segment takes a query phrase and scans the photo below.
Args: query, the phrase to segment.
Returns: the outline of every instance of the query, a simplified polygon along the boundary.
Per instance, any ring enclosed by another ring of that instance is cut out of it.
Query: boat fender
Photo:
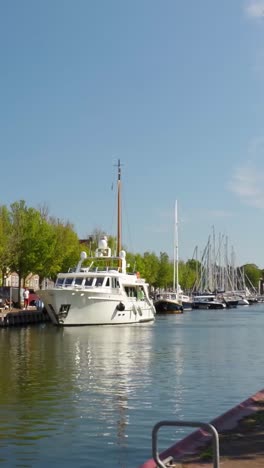
[[[117,306],[117,310],[122,311],[126,310],[125,309],[125,306],[121,301]]]

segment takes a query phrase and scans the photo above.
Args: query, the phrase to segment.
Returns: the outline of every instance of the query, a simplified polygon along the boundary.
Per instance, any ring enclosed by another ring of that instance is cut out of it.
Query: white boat
[[[238,303],[238,305],[246,306],[249,305],[249,301],[245,298],[247,297],[239,296]]]
[[[126,266],[126,252],[121,249],[121,243],[120,234],[121,230],[120,223],[121,216],[120,211],[120,194],[121,168],[120,161],[118,161],[118,231],[117,246],[118,256],[112,256],[111,250],[108,246],[106,236],[100,240],[94,257],[87,257],[86,251],[81,253],[81,258],[76,268],[66,273],[59,273],[54,287],[49,289],[42,289],[37,292],[42,301],[53,324],[60,326],[101,325],[134,324],[153,321],[155,317],[155,308],[149,296],[149,285],[136,273],[128,273]],[[86,268],[81,265],[89,258],[90,264]]]

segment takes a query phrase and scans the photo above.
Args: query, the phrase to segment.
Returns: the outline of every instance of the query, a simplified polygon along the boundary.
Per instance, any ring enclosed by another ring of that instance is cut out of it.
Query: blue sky
[[[179,258],[185,260],[192,258],[196,245],[200,256],[213,229],[217,236],[227,236],[229,245],[234,247],[237,265],[252,262],[264,269],[264,251],[263,246],[264,222],[264,0],[44,0],[1,0],[0,5],[1,83],[0,98],[1,203],[8,205],[23,198],[30,207],[47,206],[51,215],[72,222],[80,238],[84,238],[96,228],[116,235],[116,192],[110,188],[116,180],[116,163],[121,159],[123,188],[123,242],[131,252],[166,252],[173,257],[174,205],[178,199],[179,239]]]

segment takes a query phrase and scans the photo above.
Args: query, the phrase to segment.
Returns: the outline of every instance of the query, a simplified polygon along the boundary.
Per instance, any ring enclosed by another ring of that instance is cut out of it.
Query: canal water
[[[0,329],[0,466],[39,467],[51,466],[80,467],[136,468],[151,456],[151,431],[154,424],[162,419],[191,420],[209,421],[264,387],[263,371],[264,367],[263,338],[264,332],[264,304],[222,311],[188,311],[181,315],[158,317],[154,324],[112,327],[83,327],[59,329],[48,323],[20,328]],[[159,447],[161,451],[193,430],[186,428],[160,430]]]

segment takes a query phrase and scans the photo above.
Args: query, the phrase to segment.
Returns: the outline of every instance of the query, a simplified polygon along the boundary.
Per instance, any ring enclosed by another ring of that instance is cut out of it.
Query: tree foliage
[[[81,244],[72,224],[58,219],[49,217],[47,207],[37,209],[27,206],[24,199],[11,204],[10,208],[0,205],[0,267],[3,285],[4,277],[10,271],[17,272],[19,276],[19,285],[30,273],[39,275],[40,283],[45,278],[55,279],[59,271],[66,271],[78,262],[81,250],[85,250],[89,256],[93,256],[98,245],[99,239],[107,234],[101,229],[96,228],[88,238],[86,242]],[[174,267],[166,252],[160,252],[159,257],[153,252],[147,252],[143,254],[127,252],[127,266],[129,272],[139,272],[154,289],[165,289],[173,287]],[[200,262],[192,259],[185,262],[179,260],[178,269],[178,281],[183,291],[192,291],[199,275]],[[255,264],[246,264],[243,268],[245,274],[246,284],[249,288],[253,287],[257,288],[260,278],[264,278],[264,270],[260,270]],[[109,248],[116,254],[116,237],[107,235]]]
[[[162,288],[166,289],[171,286],[173,279],[173,268],[171,263],[169,260],[168,254],[164,252],[160,252],[159,263],[159,267],[158,271],[157,282],[153,284],[156,288],[159,285],[160,288]]]
[[[246,286],[250,289],[252,288],[252,286],[257,289],[259,281],[262,275],[262,271],[254,264],[247,264],[243,266],[245,277]]]
[[[8,269],[10,256],[9,245],[9,241],[11,233],[11,225],[10,214],[6,206],[1,206],[0,209],[0,263],[2,275],[2,284],[4,281],[4,277],[7,273]]]
[[[79,259],[81,248],[78,237],[71,224],[67,222],[65,223],[59,220],[52,220],[51,224],[53,231],[53,254],[50,258],[49,267],[49,275],[45,275],[53,279],[54,279],[59,271],[68,271],[68,269],[77,263]]]
[[[22,281],[31,273],[40,275],[40,280],[45,277],[54,278],[61,269],[67,268],[76,262],[80,251],[80,246],[77,234],[74,231],[72,225],[50,219],[40,210],[27,206],[24,200],[12,203],[9,210],[4,205],[0,209],[0,267],[2,272],[2,276],[8,271],[17,272],[19,279],[19,288],[21,287]]]

